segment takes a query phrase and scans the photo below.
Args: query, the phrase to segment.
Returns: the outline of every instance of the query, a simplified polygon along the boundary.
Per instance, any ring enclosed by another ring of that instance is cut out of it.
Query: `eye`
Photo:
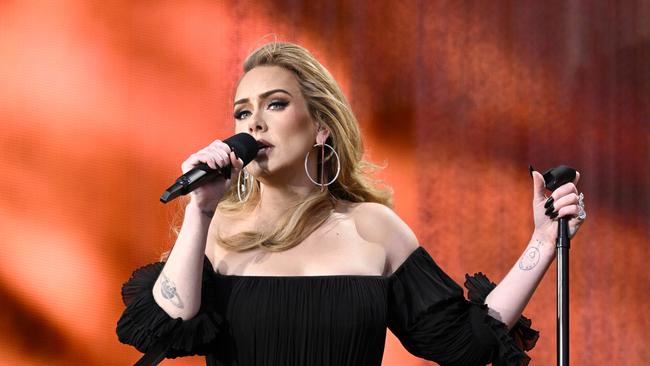
[[[234,118],[237,120],[241,120],[245,118],[250,115],[250,112],[246,110],[242,110],[240,111],[236,111],[234,114]]]
[[[273,110],[283,110],[289,103],[288,101],[280,100],[275,100],[268,104],[268,109]]]

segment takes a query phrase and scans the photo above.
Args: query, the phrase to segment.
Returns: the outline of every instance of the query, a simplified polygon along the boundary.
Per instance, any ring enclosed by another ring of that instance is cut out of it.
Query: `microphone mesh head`
[[[256,156],[259,149],[257,142],[250,134],[246,133],[240,133],[235,135],[224,140],[223,142],[230,146],[233,151],[234,149],[235,155],[239,158],[243,160],[244,166],[251,162]]]

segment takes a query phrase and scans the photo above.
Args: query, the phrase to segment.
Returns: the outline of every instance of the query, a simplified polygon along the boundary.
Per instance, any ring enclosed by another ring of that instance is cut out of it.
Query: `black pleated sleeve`
[[[126,308],[118,321],[116,331],[120,342],[135,346],[139,351],[146,353],[154,347],[160,348],[160,344],[165,344],[164,355],[168,358],[190,355],[205,355],[214,351],[215,345],[222,331],[223,317],[215,311],[217,296],[215,292],[212,267],[208,259],[204,257],[202,284],[201,305],[198,314],[191,319],[184,321],[180,318],[171,318],[155,301],[152,294],[152,289],[164,265],[164,262],[151,263],[134,271],[131,277],[122,287],[122,297]],[[158,349],[152,352],[160,352]]]
[[[483,301],[494,286],[483,274],[467,278],[470,291],[470,301],[465,299],[462,288],[440,269],[423,247],[419,247],[391,277],[390,284],[388,310],[388,326],[409,352],[415,355],[438,363],[443,366],[458,366],[484,365],[491,363],[496,366],[516,366],[527,365],[530,359],[523,351],[532,348],[537,340],[538,332],[527,327],[531,324],[528,319],[522,320],[509,332],[504,324],[489,315]]]

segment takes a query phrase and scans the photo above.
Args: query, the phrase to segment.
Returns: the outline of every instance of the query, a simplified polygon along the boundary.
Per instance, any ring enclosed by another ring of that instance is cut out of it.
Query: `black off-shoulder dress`
[[[152,358],[158,353],[162,357],[173,358],[186,355],[205,355],[207,366],[280,365],[284,366],[327,365],[336,366],[381,365],[387,326],[397,336],[408,351],[415,355],[442,365],[527,365],[530,359],[523,351],[532,349],[538,337],[538,332],[530,328],[530,321],[523,317],[509,333],[504,324],[488,315],[484,299],[494,286],[484,275],[466,276],[470,301],[465,299],[462,288],[440,269],[423,247],[418,247],[391,276],[338,275],[326,276],[233,276],[216,274],[208,258],[204,259],[201,308],[198,315],[190,320],[172,319],[153,301],[152,288],[165,263],[154,263],[136,270],[121,291],[126,308],[116,326],[120,342],[132,345]]]

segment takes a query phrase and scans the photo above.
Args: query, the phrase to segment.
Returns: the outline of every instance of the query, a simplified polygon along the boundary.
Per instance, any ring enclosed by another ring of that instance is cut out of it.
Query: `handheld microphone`
[[[231,172],[230,166],[214,169],[210,168],[206,163],[200,163],[177,179],[162,195],[159,200],[163,203],[166,203],[181,195],[185,195],[202,185],[212,180],[217,177],[222,176],[227,179],[230,178]],[[243,162],[244,166],[254,159],[259,149],[258,143],[250,134],[244,133],[239,133],[222,141],[226,144],[235,152],[236,157],[240,158]]]

